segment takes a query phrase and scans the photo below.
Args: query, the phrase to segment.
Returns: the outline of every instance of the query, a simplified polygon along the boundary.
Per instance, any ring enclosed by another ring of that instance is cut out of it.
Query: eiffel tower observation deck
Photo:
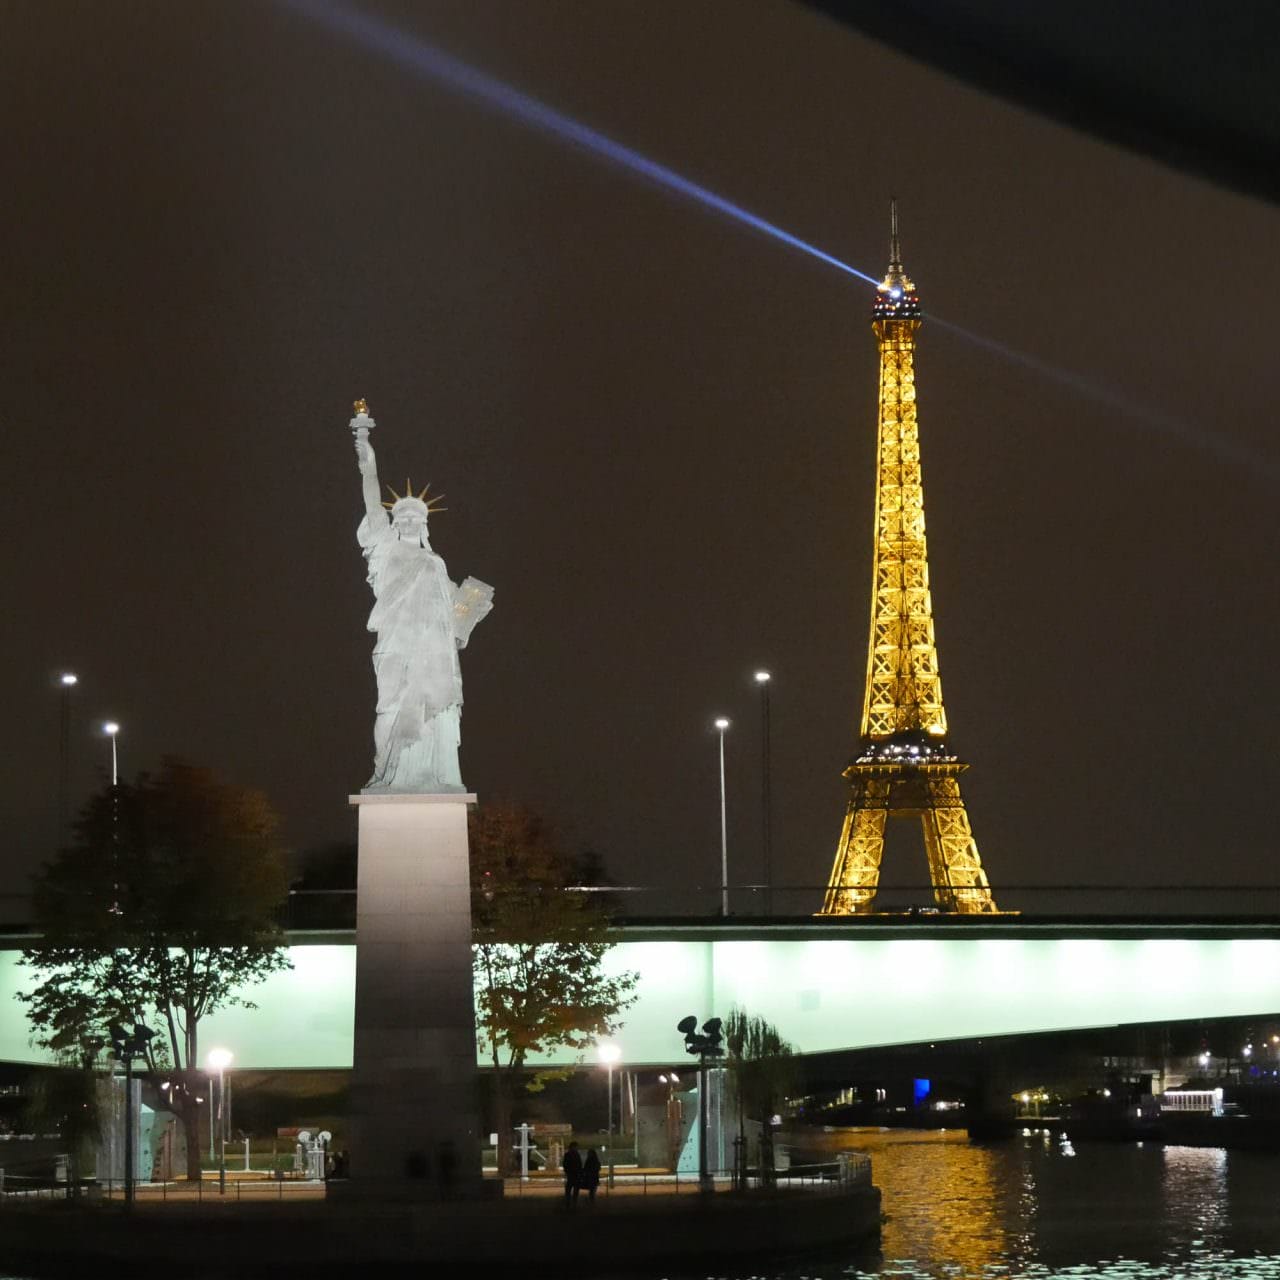
[[[949,748],[930,593],[914,362],[915,335],[921,324],[920,299],[900,260],[896,201],[892,202],[889,266],[872,305],[872,326],[880,351],[879,411],[871,611],[866,680],[858,750],[844,774],[850,784],[850,800],[820,916],[873,913],[888,822],[892,819],[920,818],[933,894],[939,908],[946,913],[989,914],[997,912],[961,795],[960,775],[969,767]]]

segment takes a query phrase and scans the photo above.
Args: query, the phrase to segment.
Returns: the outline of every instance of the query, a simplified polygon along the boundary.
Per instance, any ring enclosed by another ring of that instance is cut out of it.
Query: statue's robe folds
[[[378,689],[374,772],[364,790],[422,793],[463,790],[458,759],[463,694],[458,650],[489,605],[490,589],[469,579],[460,589],[449,580],[443,560],[426,545],[400,539],[390,521],[372,523],[366,515],[356,534],[368,562],[368,577],[376,600],[367,627],[377,634],[373,657]]]

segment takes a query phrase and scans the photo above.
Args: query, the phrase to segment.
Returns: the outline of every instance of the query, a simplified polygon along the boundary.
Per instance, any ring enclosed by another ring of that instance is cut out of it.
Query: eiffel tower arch
[[[871,612],[866,681],[858,751],[844,773],[850,784],[850,798],[821,915],[865,914],[874,911],[887,822],[907,818],[920,820],[931,885],[939,908],[946,913],[997,913],[961,793],[960,778],[968,767],[949,749],[930,594],[914,363],[915,335],[921,324],[920,298],[900,263],[896,202],[891,203],[890,266],[876,293],[871,320],[880,351],[879,407]]]

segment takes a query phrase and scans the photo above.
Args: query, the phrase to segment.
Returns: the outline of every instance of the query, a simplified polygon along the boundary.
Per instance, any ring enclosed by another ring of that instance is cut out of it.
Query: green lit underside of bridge
[[[668,923],[620,928],[607,967],[639,973],[638,997],[616,1039],[630,1065],[661,1065],[683,1057],[676,1021],[688,1014],[724,1016],[735,1005],[770,1019],[803,1053],[1157,1021],[1266,1014],[1280,1011],[1280,923],[1037,924],[1023,919],[961,927],[948,924],[765,925]],[[234,1050],[237,1067],[253,1069],[351,1067],[355,957],[352,935],[294,935],[291,971],[275,975],[251,994],[258,1008],[219,1011],[202,1025],[202,1048],[221,1044]],[[0,950],[0,1061],[37,1062],[44,1056],[31,1047],[24,1011],[13,995],[33,985],[15,950]],[[534,1061],[569,1063],[576,1055],[554,1054]]]

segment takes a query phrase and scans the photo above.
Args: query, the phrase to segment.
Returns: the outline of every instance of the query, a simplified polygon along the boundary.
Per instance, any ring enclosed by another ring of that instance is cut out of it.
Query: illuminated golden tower
[[[852,791],[822,911],[823,916],[871,913],[876,895],[888,819],[919,816],[935,899],[943,912],[996,913],[960,792],[959,777],[967,768],[944,742],[946,727],[930,597],[914,368],[915,333],[922,321],[918,296],[900,261],[896,204],[891,204],[890,263],[872,308],[872,325],[880,350],[879,418],[870,637],[859,750],[844,774]]]

